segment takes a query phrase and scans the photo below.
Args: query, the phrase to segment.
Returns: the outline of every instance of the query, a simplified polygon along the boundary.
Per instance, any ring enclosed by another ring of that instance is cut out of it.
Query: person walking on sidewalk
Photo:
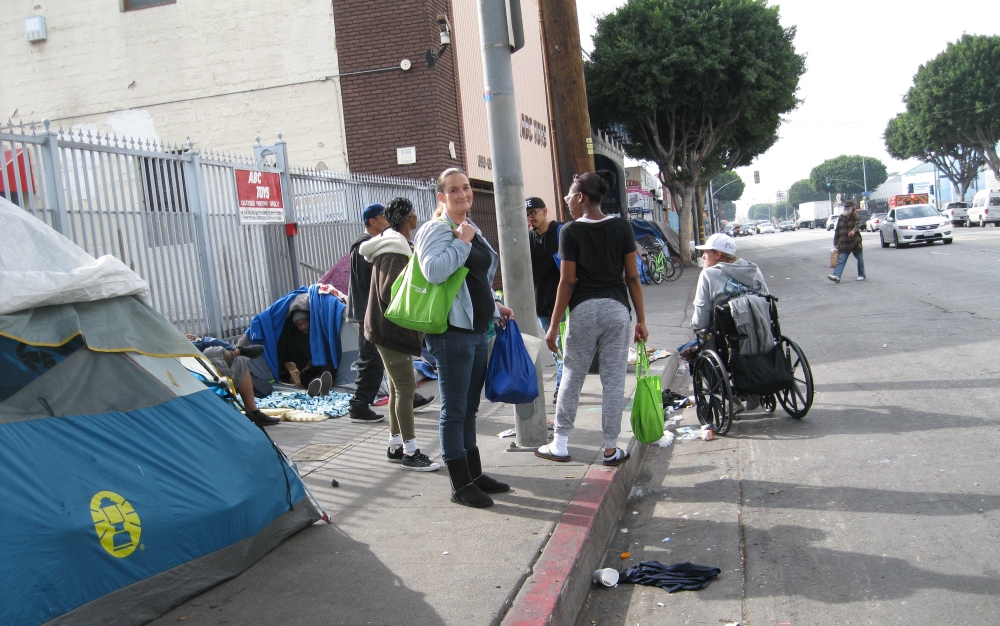
[[[840,283],[842,274],[845,268],[849,255],[853,254],[856,259],[858,276],[856,281],[864,281],[866,278],[862,247],[862,238],[860,233],[861,221],[855,209],[855,203],[852,199],[844,202],[844,209],[837,223],[834,239],[834,246],[838,252],[838,260],[833,273],[827,277],[835,283]]]
[[[372,271],[372,266],[359,251],[360,245],[383,232],[389,225],[384,215],[385,207],[377,202],[366,206],[362,213],[365,230],[350,246],[351,266],[348,294],[348,307],[347,320],[358,324],[358,358],[355,364],[357,372],[355,393],[349,401],[349,418],[355,423],[373,423],[382,421],[385,417],[370,409],[375,400],[385,372],[384,365],[374,344],[366,339],[364,326],[369,299]],[[413,404],[415,409],[430,403],[434,398],[427,399],[418,394],[414,394]]]
[[[426,338],[430,351],[437,361],[441,407],[439,427],[442,455],[448,468],[453,488],[451,500],[456,503],[479,508],[491,506],[493,502],[488,493],[508,492],[509,486],[482,473],[482,463],[476,439],[476,419],[487,371],[487,330],[498,318],[503,326],[514,315],[513,310],[495,302],[492,285],[499,257],[469,217],[473,200],[473,190],[466,174],[455,167],[444,171],[436,181],[439,205],[434,218],[420,228],[415,237],[415,250],[422,273],[430,283],[441,284],[462,266],[470,270],[449,311],[447,330],[440,334],[428,334]]]
[[[563,223],[554,220],[550,221],[544,201],[537,197],[528,197],[525,202],[529,229],[529,241],[536,308],[536,313],[543,332],[548,331],[552,318],[552,310],[555,304],[557,287],[560,279],[560,270],[558,258],[559,236]],[[553,402],[556,403],[563,372],[562,355],[554,351],[553,356],[556,363],[556,381]],[[556,321],[557,327],[560,322]]]
[[[616,215],[603,215],[601,201],[615,183],[615,175],[606,171],[576,175],[565,199],[574,221],[564,226],[560,239],[561,276],[552,315],[553,319],[561,319],[567,307],[571,310],[565,342],[563,381],[557,403],[554,441],[536,450],[535,456],[556,461],[569,461],[568,438],[575,421],[581,390],[596,351],[600,353],[600,374],[602,386],[603,463],[608,466],[617,466],[629,459],[629,453],[616,446],[621,429],[629,342],[647,339],[642,289],[636,259],[636,242],[629,222]],[[550,350],[557,351],[558,324],[552,324],[544,337]],[[632,330],[629,297],[635,309],[636,323]]]
[[[403,470],[420,471],[435,471],[441,468],[420,451],[416,440],[414,424],[413,396],[416,388],[412,357],[421,355],[423,333],[403,328],[385,318],[385,312],[391,301],[393,284],[405,268],[412,254],[410,242],[411,231],[416,227],[417,216],[410,201],[404,198],[393,198],[386,206],[384,216],[390,226],[380,234],[362,243],[358,250],[373,267],[370,292],[364,326],[365,336],[377,349],[388,375],[390,432],[387,456],[390,462],[400,462]]]

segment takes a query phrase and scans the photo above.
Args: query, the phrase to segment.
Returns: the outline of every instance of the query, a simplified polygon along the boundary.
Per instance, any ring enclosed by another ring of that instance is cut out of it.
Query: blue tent
[[[0,624],[77,623],[145,623],[202,591],[242,572],[293,533],[321,518],[299,476],[262,430],[196,380],[178,359],[201,357],[182,334],[144,302],[145,283],[112,256],[95,260],[21,209],[0,199],[0,352],[0,503],[0,534],[5,540],[0,564]]]

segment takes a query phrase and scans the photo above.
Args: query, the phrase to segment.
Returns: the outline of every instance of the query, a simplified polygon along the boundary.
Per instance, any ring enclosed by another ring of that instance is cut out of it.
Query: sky
[[[890,158],[885,149],[882,134],[888,121],[906,108],[901,99],[911,85],[918,67],[944,50],[948,42],[957,40],[962,34],[993,35],[1000,32],[1000,3],[996,0],[951,0],[947,2],[874,0],[842,0],[834,4],[812,0],[786,0],[768,3],[779,7],[781,25],[798,27],[794,45],[797,52],[806,55],[806,72],[800,79],[798,97],[802,102],[779,127],[779,140],[751,166],[737,170],[747,186],[738,205],[738,215],[744,214],[752,203],[774,202],[778,191],[787,189],[796,181],[807,178],[811,169],[826,160],[844,154],[857,154],[879,158],[891,173],[900,173],[916,165],[917,161],[901,162]],[[583,50],[590,52],[597,19],[624,4],[624,0],[577,0]],[[753,184],[753,171],[760,171],[760,184]]]

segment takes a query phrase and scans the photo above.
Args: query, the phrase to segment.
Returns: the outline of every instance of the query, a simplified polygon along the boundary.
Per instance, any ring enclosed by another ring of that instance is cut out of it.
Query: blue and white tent
[[[97,260],[23,210],[0,198],[0,405],[0,535],[4,540],[0,564],[0,624],[78,623],[146,623],[206,589],[242,572],[289,536],[322,517],[295,471],[263,432],[193,377],[177,358],[200,356],[183,334],[146,304],[147,284],[123,264],[109,255]]]

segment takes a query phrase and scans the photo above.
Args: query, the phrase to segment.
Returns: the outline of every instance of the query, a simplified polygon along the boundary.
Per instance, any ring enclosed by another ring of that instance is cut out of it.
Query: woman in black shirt
[[[575,221],[563,226],[560,236],[561,275],[551,319],[561,319],[568,306],[571,311],[564,348],[563,376],[557,403],[554,441],[535,452],[536,456],[557,461],[569,461],[568,436],[574,425],[581,389],[595,353],[599,350],[603,399],[602,416],[605,465],[616,466],[629,459],[629,453],[617,447],[624,404],[624,387],[630,338],[638,341],[647,339],[641,284],[636,261],[636,246],[630,223],[616,215],[603,215],[601,201],[615,183],[615,175],[606,171],[576,175],[565,200]],[[551,325],[545,337],[549,350],[557,351],[558,325]],[[632,329],[629,298],[636,311],[636,323]]]

